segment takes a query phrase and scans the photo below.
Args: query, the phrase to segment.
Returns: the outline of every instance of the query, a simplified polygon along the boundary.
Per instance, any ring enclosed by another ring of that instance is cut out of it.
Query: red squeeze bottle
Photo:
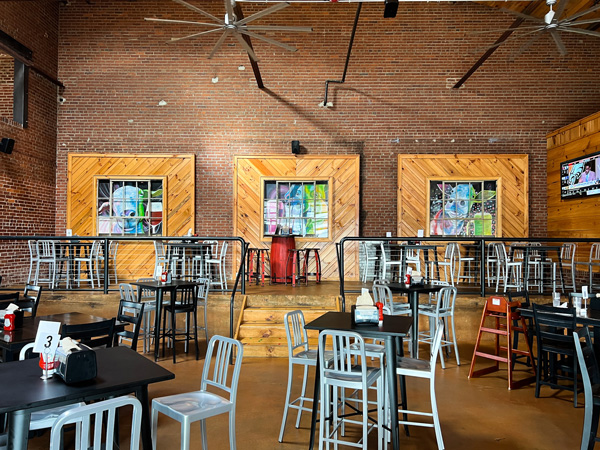
[[[378,308],[379,312],[379,321],[382,322],[384,318],[383,315],[383,303],[379,302],[378,302],[374,305]]]

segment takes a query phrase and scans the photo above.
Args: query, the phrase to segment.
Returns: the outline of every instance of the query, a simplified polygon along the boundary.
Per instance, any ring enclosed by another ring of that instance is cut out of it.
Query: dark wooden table
[[[390,404],[395,406],[390,408],[392,442],[394,450],[399,450],[399,438],[397,380],[396,372],[397,364],[397,349],[402,347],[402,338],[407,335],[411,327],[411,318],[404,316],[384,316],[383,325],[353,325],[351,313],[341,312],[329,312],[305,325],[306,330],[339,330],[356,332],[365,337],[385,340],[386,362],[386,375],[388,382],[388,389]],[[320,391],[320,365],[318,356],[317,361],[314,391],[312,417],[309,449],[313,450],[317,418],[318,402]],[[405,397],[402,404],[405,404]]]
[[[18,328],[11,332],[5,331],[0,326],[0,347],[3,351],[3,361],[6,362],[17,360],[21,349],[26,345],[35,341],[38,325],[41,320],[59,322],[62,324],[73,325],[92,323],[98,322],[106,320],[105,318],[77,312],[65,313],[42,316],[37,316],[36,318],[26,317],[23,320],[23,326]],[[125,327],[125,323],[115,323],[115,332],[123,331]]]
[[[419,294],[428,294],[434,292],[438,292],[444,286],[440,285],[433,285],[429,284],[408,286],[403,283],[389,283],[388,286],[393,293],[400,293],[407,294],[411,307],[412,312],[413,332],[411,338],[411,346],[414,358],[418,358],[418,333],[419,327],[418,323],[419,317],[418,310]]]
[[[7,413],[9,418],[8,449],[25,450],[27,445],[30,417],[32,412],[62,405],[101,399],[134,393],[142,405],[142,420],[141,439],[144,450],[152,450],[148,392],[148,384],[173,379],[175,375],[127,347],[113,347],[96,350],[97,366],[97,376],[94,380],[69,386],[56,375],[47,380],[40,379],[41,371],[38,359],[30,359],[2,364],[0,372],[0,385],[5,386],[0,397],[0,413]]]
[[[162,304],[165,291],[170,293],[172,299],[177,288],[181,288],[198,285],[198,282],[186,280],[180,280],[176,279],[169,283],[163,283],[159,281],[137,282],[133,282],[130,284],[156,292],[156,301],[155,322],[154,329],[155,361],[158,360],[160,328],[162,308]],[[142,303],[142,289],[138,289],[138,301]]]

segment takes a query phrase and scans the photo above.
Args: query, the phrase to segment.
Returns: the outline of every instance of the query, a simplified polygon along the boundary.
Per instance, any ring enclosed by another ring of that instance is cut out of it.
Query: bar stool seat
[[[289,280],[291,279],[292,286],[296,286],[296,283],[302,280],[307,284],[307,278],[306,273],[302,274],[302,268],[306,268],[306,262],[305,249],[298,249],[288,249],[288,256],[286,266],[286,271],[285,282],[286,286]],[[290,274],[288,273],[288,269],[290,261],[292,262],[292,273]],[[300,263],[301,258],[304,258],[304,265],[301,267]]]
[[[247,257],[247,280],[250,284],[254,280],[258,286],[259,282],[264,286],[265,278],[270,278],[270,273],[266,274],[265,263],[266,260],[270,268],[270,263],[269,250],[266,248],[248,248]]]
[[[321,262],[319,253],[320,249],[312,247],[302,249],[305,251],[304,256],[304,274],[308,282],[308,276],[316,276],[316,283],[320,283],[321,279]],[[314,258],[315,266],[315,272],[308,272],[309,260],[310,260],[311,252]]]

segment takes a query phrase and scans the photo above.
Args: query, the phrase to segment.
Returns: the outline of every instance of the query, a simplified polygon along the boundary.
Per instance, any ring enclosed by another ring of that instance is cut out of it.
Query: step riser
[[[273,323],[280,324],[283,326],[285,314],[291,310],[283,309],[275,310],[263,309],[247,309],[243,311],[243,323]],[[307,323],[325,314],[328,311],[322,310],[314,311],[306,310],[303,311],[306,323]]]
[[[296,309],[302,309],[306,307],[316,307],[326,309],[335,309],[337,304],[337,296],[321,296],[275,295],[247,295],[247,307],[284,307],[291,310]]]
[[[286,334],[283,326],[279,327],[260,326],[249,323],[247,324],[242,324],[239,330],[238,339],[249,338],[279,338],[286,339]],[[308,339],[318,339],[318,331],[307,330]]]

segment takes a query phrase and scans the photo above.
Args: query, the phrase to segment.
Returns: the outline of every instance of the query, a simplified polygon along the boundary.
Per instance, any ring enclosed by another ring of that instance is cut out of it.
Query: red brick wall
[[[308,154],[361,154],[361,234],[380,235],[396,229],[396,155],[400,153],[523,153],[530,154],[530,228],[532,237],[546,235],[546,133],[600,109],[600,84],[596,82],[600,68],[599,40],[590,37],[562,36],[570,54],[562,58],[547,35],[511,64],[509,56],[523,41],[501,47],[460,90],[451,90],[452,80],[458,80],[501,33],[470,35],[470,31],[508,27],[514,18],[481,5],[467,2],[447,3],[401,3],[396,19],[383,19],[383,3],[364,4],[345,84],[329,86],[331,109],[317,107],[323,101],[325,79],[340,79],[357,4],[296,4],[259,22],[269,24],[313,26],[313,34],[276,32],[268,35],[299,48],[293,53],[253,40],[266,90],[257,90],[248,59],[231,37],[211,61],[205,58],[218,38],[218,33],[175,43],[165,43],[168,39],[205,29],[145,22],[144,16],[204,21],[208,20],[172,2],[104,0],[90,4],[77,0],[60,7],[59,77],[65,84],[65,103],[60,106],[57,154],[57,230],[65,227],[67,154],[71,152],[123,152],[196,153],[196,229],[198,233],[229,235],[232,231],[232,157],[237,154],[290,154],[290,140],[297,139]],[[219,17],[225,15],[222,2],[193,2]],[[240,3],[246,16],[268,6],[262,4]]]
[[[14,83],[13,85],[14,71],[14,60],[10,56],[0,53],[0,117],[12,118],[13,112],[12,106],[13,104],[13,91]]]
[[[11,156],[0,152],[0,235],[46,235],[54,233],[55,215],[55,196],[57,104],[57,87],[34,71],[30,71],[29,82],[29,126],[25,128],[12,121],[12,100],[9,118],[0,118],[0,137],[10,137],[16,141]],[[38,1],[16,2],[0,2],[0,29],[33,51],[33,63],[46,72],[56,76],[58,60],[58,2]],[[17,273],[18,265],[28,266],[28,255],[24,241],[18,249],[13,242],[0,242],[0,274],[4,275],[3,285],[16,281],[13,276]]]

